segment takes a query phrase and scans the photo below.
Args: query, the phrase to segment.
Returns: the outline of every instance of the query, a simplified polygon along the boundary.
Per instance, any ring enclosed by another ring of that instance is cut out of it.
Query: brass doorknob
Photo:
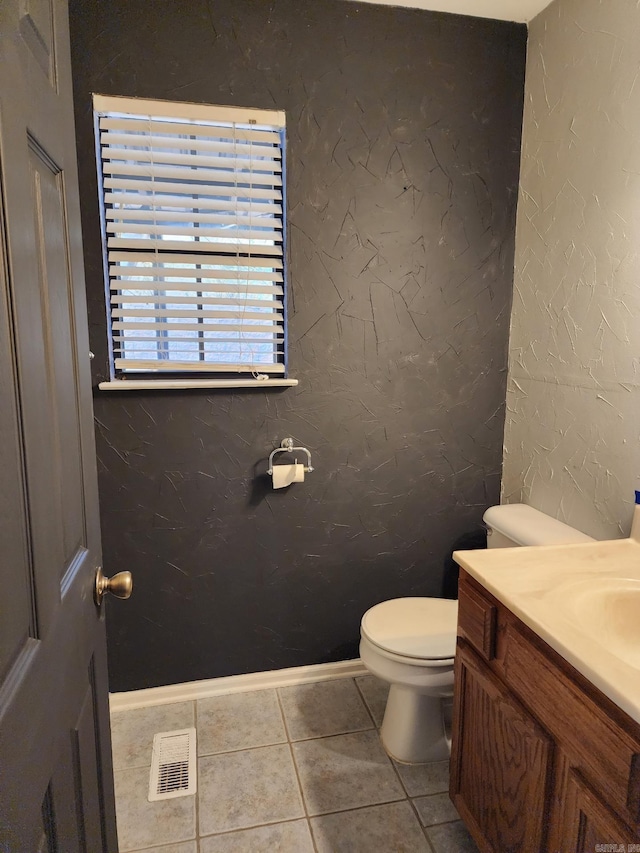
[[[98,568],[96,574],[95,590],[94,597],[97,605],[101,604],[102,598],[105,593],[110,593],[119,598],[124,599],[128,599],[132,593],[133,585],[132,576],[129,571],[123,571],[116,574],[110,578],[105,577],[102,572],[101,568]]]

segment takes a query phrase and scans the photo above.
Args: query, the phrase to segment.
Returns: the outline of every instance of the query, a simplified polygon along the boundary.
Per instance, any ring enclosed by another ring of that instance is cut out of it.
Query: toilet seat
[[[423,665],[442,666],[452,663],[455,654],[458,601],[454,600],[422,597],[414,597],[388,600],[372,607],[364,615],[361,622],[361,635],[384,656],[392,660]]]

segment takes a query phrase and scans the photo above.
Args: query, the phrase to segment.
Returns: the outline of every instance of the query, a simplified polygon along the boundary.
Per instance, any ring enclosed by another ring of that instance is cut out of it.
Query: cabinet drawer
[[[640,742],[626,732],[551,659],[512,624],[507,632],[504,665],[505,680],[530,710],[545,726],[569,758],[572,766],[580,770],[591,783],[601,790],[612,807],[635,826],[640,818]]]
[[[462,578],[459,587],[458,635],[465,638],[485,660],[491,661],[495,656],[497,613],[497,607],[492,601]]]

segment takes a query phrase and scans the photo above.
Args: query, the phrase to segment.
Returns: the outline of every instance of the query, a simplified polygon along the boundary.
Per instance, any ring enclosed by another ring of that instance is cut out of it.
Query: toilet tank
[[[524,546],[573,544],[594,541],[593,538],[529,506],[522,504],[509,504],[489,507],[483,517],[487,530],[487,548]]]

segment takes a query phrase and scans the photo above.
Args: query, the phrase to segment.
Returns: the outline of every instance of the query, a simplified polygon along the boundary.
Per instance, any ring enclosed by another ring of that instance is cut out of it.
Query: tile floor
[[[386,686],[370,675],[281,688],[253,691],[190,702],[112,713],[112,727],[117,816],[120,852],[173,853],[420,853],[473,853],[477,850],[448,797],[448,761],[411,767],[394,763],[385,754],[378,736],[386,699]],[[155,732],[193,727],[197,727],[198,787],[197,795],[149,803],[147,797],[152,742]]]

